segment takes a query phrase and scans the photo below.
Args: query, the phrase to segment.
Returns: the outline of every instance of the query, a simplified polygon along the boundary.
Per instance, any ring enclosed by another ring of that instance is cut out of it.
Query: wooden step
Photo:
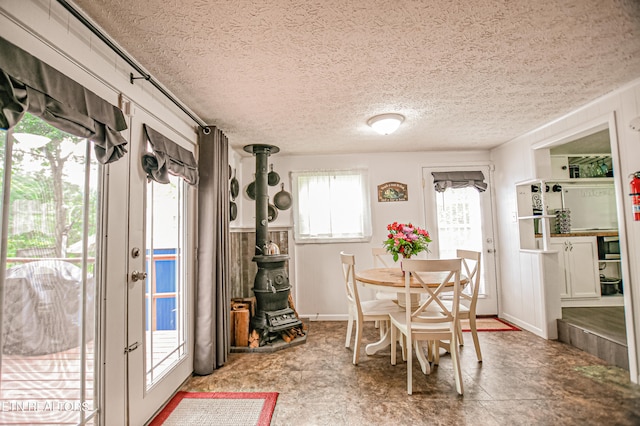
[[[624,369],[629,370],[628,351],[627,345],[611,338],[600,334],[594,331],[573,323],[560,319],[557,320],[558,334],[558,340],[598,357],[610,364]]]

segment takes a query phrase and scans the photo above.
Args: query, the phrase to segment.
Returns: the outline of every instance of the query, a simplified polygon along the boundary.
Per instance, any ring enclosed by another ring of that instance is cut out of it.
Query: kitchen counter
[[[551,233],[549,237],[583,237],[587,236],[606,237],[618,237],[618,230],[585,230],[583,231],[573,231],[569,233]],[[536,234],[536,238],[542,237],[542,234]]]

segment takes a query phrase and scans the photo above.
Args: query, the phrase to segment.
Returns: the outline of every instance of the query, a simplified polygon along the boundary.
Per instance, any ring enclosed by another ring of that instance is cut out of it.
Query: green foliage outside
[[[68,246],[82,239],[83,225],[82,218],[84,177],[69,176],[68,172],[73,163],[84,166],[84,155],[77,155],[73,152],[85,152],[81,149],[69,149],[70,144],[86,146],[86,139],[72,136],[53,127],[36,117],[27,114],[14,128],[12,133],[26,133],[44,136],[51,140],[45,146],[38,148],[24,149],[22,144],[15,142],[13,149],[9,218],[8,247],[8,257],[15,257],[19,250],[35,248],[54,250],[56,257],[61,257],[64,250],[62,246]],[[13,214],[18,200],[32,200],[30,205],[39,206],[43,213],[36,217],[35,230],[16,234],[13,228],[14,219]],[[97,193],[91,190],[89,202],[89,235],[95,234],[96,230]],[[0,160],[4,160],[4,150],[6,131],[1,131],[0,136]],[[4,161],[0,161],[0,173],[3,173]]]

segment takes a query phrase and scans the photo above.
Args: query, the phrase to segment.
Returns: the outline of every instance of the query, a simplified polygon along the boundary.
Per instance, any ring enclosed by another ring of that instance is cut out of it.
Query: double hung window
[[[292,172],[292,184],[294,195],[294,229],[296,241],[300,243],[347,242],[369,241],[372,235],[368,176],[367,171],[362,169],[354,170],[332,170]]]

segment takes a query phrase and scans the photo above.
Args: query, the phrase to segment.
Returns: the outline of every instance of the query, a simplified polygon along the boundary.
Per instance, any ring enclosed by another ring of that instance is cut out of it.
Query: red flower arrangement
[[[395,222],[387,226],[389,233],[387,238],[383,243],[383,245],[389,253],[393,255],[394,261],[397,261],[399,257],[408,258],[423,251],[428,251],[428,244],[432,241],[427,231],[418,227],[414,227],[411,223],[407,224],[400,224]]]

